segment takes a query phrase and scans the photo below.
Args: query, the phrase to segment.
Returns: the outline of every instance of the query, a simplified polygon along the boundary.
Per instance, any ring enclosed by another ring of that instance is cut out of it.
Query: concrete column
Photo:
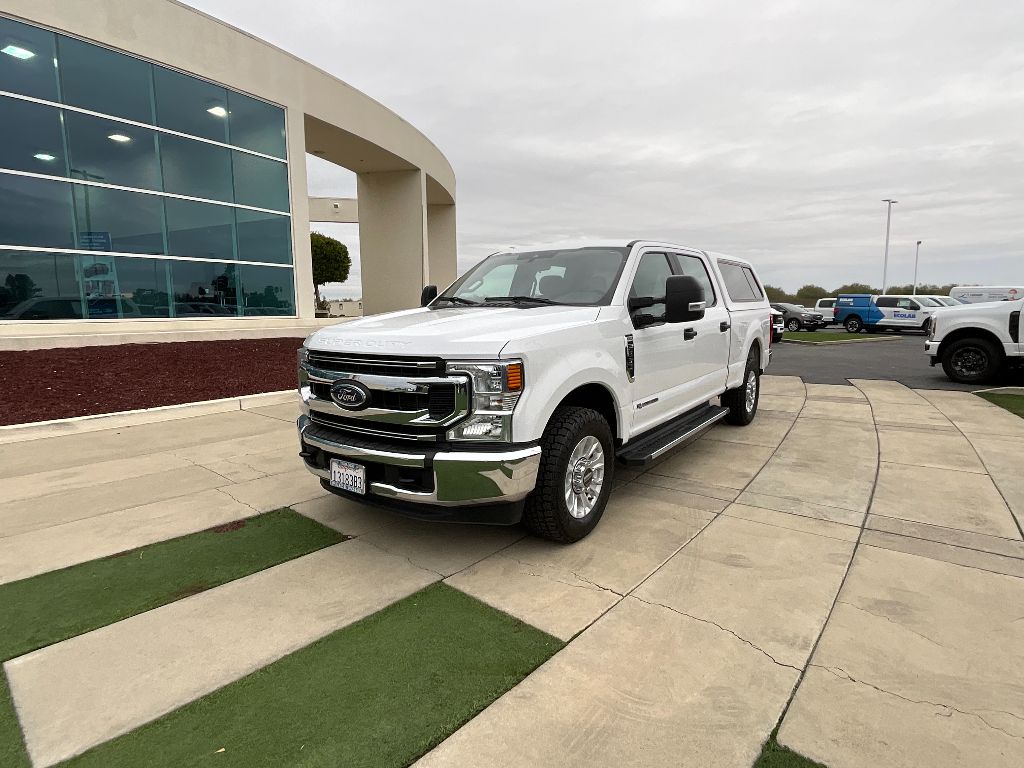
[[[456,214],[455,205],[441,204],[431,204],[427,206],[428,258],[427,283],[436,284],[441,292],[457,278]]]
[[[427,214],[425,176],[421,170],[358,173],[357,189],[362,287],[364,314],[374,314],[418,306],[426,275],[427,239]]]
[[[302,319],[312,320],[315,316],[315,299],[312,282],[312,262],[309,225],[309,202],[307,188],[304,114],[302,110],[290,106],[286,111],[286,125],[288,148],[289,191],[292,215],[291,220],[292,231],[296,313]]]

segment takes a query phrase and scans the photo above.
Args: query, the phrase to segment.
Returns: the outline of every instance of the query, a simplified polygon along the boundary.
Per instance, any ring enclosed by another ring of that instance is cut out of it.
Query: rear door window
[[[893,308],[897,306],[897,301],[895,297],[879,296],[876,301],[876,306],[882,308]]]

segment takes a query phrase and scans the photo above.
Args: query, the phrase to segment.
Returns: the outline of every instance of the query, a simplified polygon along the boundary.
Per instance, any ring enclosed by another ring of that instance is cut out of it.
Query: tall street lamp
[[[887,203],[887,217],[884,254],[883,271],[883,279],[881,289],[884,295],[886,288],[890,233],[892,206],[899,201],[892,199],[886,199],[881,202]]]
[[[918,268],[920,247],[922,243],[922,240],[916,241],[915,262],[914,272],[913,291],[913,295],[916,295],[916,291],[918,280],[917,278],[918,274]]]

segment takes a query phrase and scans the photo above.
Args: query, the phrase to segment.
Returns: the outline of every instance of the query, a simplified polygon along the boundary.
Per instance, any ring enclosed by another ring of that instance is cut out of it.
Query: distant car
[[[966,303],[984,303],[1006,301],[1014,301],[1024,298],[1024,286],[957,286],[950,290],[950,297],[961,300]]]
[[[836,313],[836,322],[843,324],[848,333],[858,333],[862,331],[873,333],[889,330],[897,332],[914,331],[928,333],[933,313],[946,309],[928,297],[899,295],[842,294],[837,298]]]
[[[772,303],[771,308],[783,313],[786,331],[794,332],[805,330],[814,331],[826,325],[822,314],[808,309],[800,305],[785,303]]]
[[[785,328],[784,313],[773,308],[770,311],[772,322],[772,336],[771,340],[773,344],[778,343],[783,339]]]
[[[834,320],[836,297],[826,297],[818,300],[815,305],[814,310],[822,315],[824,322],[826,326],[835,323],[835,318]]]
[[[943,306],[950,307],[959,306],[970,303],[960,299],[956,299],[949,296],[933,295],[928,295],[926,296]]]

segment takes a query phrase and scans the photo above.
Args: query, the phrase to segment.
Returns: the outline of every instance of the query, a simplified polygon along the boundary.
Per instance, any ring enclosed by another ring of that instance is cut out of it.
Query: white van
[[[956,286],[950,292],[950,297],[961,300],[967,303],[979,303],[1005,301],[1013,301],[1024,297],[1024,286]]]

